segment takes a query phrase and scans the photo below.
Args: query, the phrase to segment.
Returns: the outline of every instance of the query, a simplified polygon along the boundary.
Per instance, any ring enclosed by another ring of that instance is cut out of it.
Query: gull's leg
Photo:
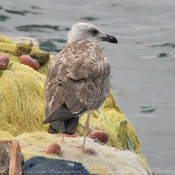
[[[60,143],[65,143],[64,136],[63,132],[62,134],[62,137]]]
[[[83,143],[81,147],[81,149],[84,149],[85,145],[86,138],[88,131],[90,123],[90,111],[88,111],[87,119],[86,119],[84,131],[84,138]]]
[[[60,143],[65,143],[64,136],[63,132],[61,135],[61,139]],[[65,124],[63,120],[63,124],[65,128]]]

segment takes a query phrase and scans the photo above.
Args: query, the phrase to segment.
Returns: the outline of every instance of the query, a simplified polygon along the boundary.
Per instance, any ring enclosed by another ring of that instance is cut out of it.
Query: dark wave
[[[91,21],[98,20],[100,18],[92,17],[81,17],[81,20]]]
[[[175,44],[173,43],[163,43],[165,44],[152,45],[149,47],[169,47],[174,48],[175,46]]]
[[[23,31],[27,32],[31,31],[29,32],[33,31],[44,32],[48,33],[48,30],[46,31],[45,29],[50,29],[55,31],[59,31],[59,27],[61,26],[44,25],[38,25],[34,24],[32,25],[28,25],[18,26],[15,28],[19,31]]]
[[[51,41],[54,41],[60,43],[67,43],[67,40],[63,39],[51,39]]]
[[[10,18],[8,16],[0,15],[0,21],[5,21]]]
[[[65,27],[65,31],[70,31],[71,28],[67,27]]]
[[[32,9],[43,9],[37,6],[31,6]]]
[[[57,52],[57,53],[61,51],[63,48],[58,49],[59,45],[58,47],[57,43],[65,43],[68,41],[61,39],[52,39],[45,41],[41,41],[40,44],[40,49],[48,52]]]
[[[48,52],[51,52],[56,50],[56,48],[55,44],[52,43],[54,42],[47,40],[49,41],[46,41],[40,42],[40,49]]]
[[[141,106],[141,112],[144,113],[151,113],[155,111],[156,109],[156,108],[149,106]]]
[[[23,16],[29,13],[32,14],[38,14],[36,15],[41,14],[43,13],[40,13],[26,10],[21,11],[15,10],[9,10],[5,9],[6,12],[11,14],[22,15]]]
[[[168,54],[166,53],[161,53],[157,56],[160,57],[167,57]]]

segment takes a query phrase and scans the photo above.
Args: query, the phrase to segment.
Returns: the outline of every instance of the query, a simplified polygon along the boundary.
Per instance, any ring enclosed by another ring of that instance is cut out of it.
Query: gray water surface
[[[10,36],[26,36],[33,37],[39,40],[41,49],[51,52],[58,52],[65,47],[67,34],[73,24],[77,22],[89,22],[97,25],[100,29],[106,33],[116,36],[119,42],[118,45],[103,43],[98,43],[109,58],[111,65],[112,83],[115,92],[116,100],[122,111],[133,124],[140,141],[142,151],[152,169],[158,174],[175,174],[175,0],[150,0],[140,1],[134,0],[116,1],[112,0],[108,1],[93,0],[85,1],[80,0],[68,1],[55,0],[35,1],[10,0],[6,1],[0,0],[0,34]]]

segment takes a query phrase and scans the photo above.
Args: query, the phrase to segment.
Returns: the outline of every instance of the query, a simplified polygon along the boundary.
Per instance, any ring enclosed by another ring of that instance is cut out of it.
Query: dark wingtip
[[[49,121],[48,123],[46,118],[43,122],[43,124],[45,124],[49,123]]]

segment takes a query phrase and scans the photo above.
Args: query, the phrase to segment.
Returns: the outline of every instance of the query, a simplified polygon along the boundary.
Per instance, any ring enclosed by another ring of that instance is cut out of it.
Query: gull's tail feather
[[[58,121],[50,123],[48,130],[49,133],[54,134],[58,133],[69,134],[73,134],[75,133],[78,126],[79,121],[79,117],[75,117],[62,121]]]

